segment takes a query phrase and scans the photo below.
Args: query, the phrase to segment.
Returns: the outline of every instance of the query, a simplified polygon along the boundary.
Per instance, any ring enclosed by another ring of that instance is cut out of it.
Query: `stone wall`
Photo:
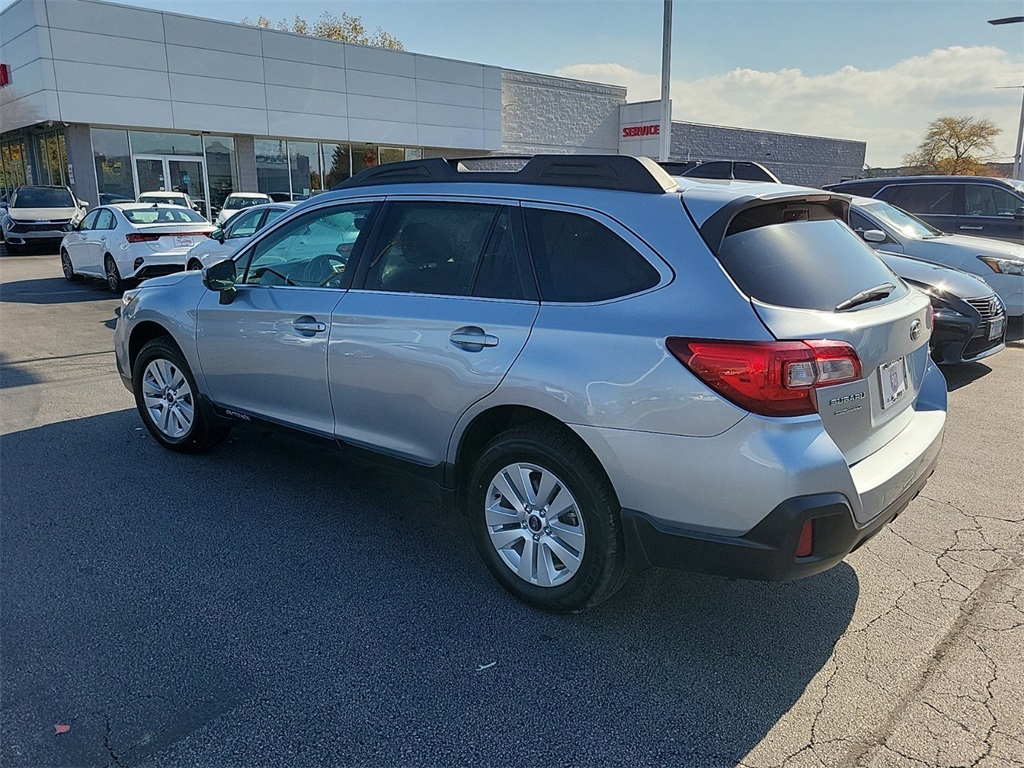
[[[502,152],[515,154],[570,153],[618,154],[619,107],[626,101],[626,88],[516,71],[502,70],[502,101],[503,123]]]
[[[866,150],[865,142],[682,122],[673,122],[671,150],[671,159],[675,161],[724,159],[755,161],[770,169],[785,183],[817,187],[859,175],[863,169]]]

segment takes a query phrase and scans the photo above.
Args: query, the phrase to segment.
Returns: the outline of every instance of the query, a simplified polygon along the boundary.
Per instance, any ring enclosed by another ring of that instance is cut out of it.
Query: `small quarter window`
[[[536,269],[542,300],[552,302],[593,302],[621,297],[652,288],[659,282],[660,274],[644,257],[618,235],[599,222],[586,216],[554,210],[527,208],[525,214],[529,245]]]

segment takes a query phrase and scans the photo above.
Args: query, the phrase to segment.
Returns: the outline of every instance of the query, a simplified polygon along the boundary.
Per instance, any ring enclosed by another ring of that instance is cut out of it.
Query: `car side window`
[[[240,259],[237,270],[242,276],[238,283],[251,285],[341,288],[347,285],[348,275],[346,271],[349,260],[361,238],[365,238],[375,203],[357,203],[319,209],[298,217],[261,240]]]
[[[261,229],[267,226],[282,216],[287,211],[283,209],[272,209],[267,211],[265,218],[260,226]]]
[[[392,205],[381,228],[364,286],[368,290],[440,295],[469,295],[484,246],[500,209],[496,205],[446,202],[399,202]]]
[[[867,230],[876,229],[880,229],[863,215],[851,209],[849,213],[849,225],[856,233],[861,234]]]
[[[660,273],[643,256],[618,235],[596,220],[579,214],[544,209],[524,208],[528,240],[537,275],[542,301],[567,302],[592,302],[621,297],[654,287],[660,281]]]
[[[503,208],[494,225],[475,277],[471,292],[473,296],[486,298],[525,299],[531,294],[535,294],[535,289],[527,291],[526,282],[527,276],[523,274],[523,266],[518,258],[515,246],[511,215],[508,208]]]
[[[243,238],[248,237],[255,233],[262,211],[258,210],[241,214],[230,222],[225,235],[227,239]]]
[[[894,185],[881,190],[875,197],[912,213],[930,215],[955,214],[954,199],[955,185],[943,183],[937,184],[916,184]]]
[[[86,231],[96,229],[95,225],[100,211],[96,210],[89,213],[82,221],[79,228],[80,231]]]
[[[994,186],[979,184],[966,184],[965,189],[965,214],[971,216],[1001,216],[1012,217],[1015,209],[1024,205],[1023,201],[1008,191]]]
[[[108,209],[100,209],[98,212],[98,216],[94,228],[98,230],[110,230],[115,228],[114,214]]]

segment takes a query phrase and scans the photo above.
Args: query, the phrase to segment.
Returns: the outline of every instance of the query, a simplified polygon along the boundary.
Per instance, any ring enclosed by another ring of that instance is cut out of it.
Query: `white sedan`
[[[237,213],[242,210],[254,206],[273,202],[272,198],[268,195],[261,193],[252,193],[242,192],[230,194],[226,199],[215,220],[215,224],[222,226]]]
[[[198,270],[234,255],[253,234],[262,229],[280,217],[296,204],[291,202],[257,205],[246,209],[231,218],[223,229],[214,230],[209,239],[201,241],[188,253],[186,269],[191,270]]]
[[[124,203],[99,207],[90,212],[75,229],[64,236],[60,250],[63,273],[69,281],[78,281],[84,276],[98,277],[105,280],[112,291],[120,293],[125,287],[126,281],[174,273],[184,270],[188,251],[198,242],[208,239],[214,227],[195,211],[179,206],[158,204]]]

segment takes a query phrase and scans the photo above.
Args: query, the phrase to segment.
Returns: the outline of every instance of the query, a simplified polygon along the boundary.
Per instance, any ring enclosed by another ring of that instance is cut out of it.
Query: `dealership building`
[[[550,152],[616,154],[658,157],[658,102],[628,103],[626,88],[413,53],[343,43],[239,24],[90,0],[18,0],[0,13],[0,200],[21,184],[66,184],[89,203],[136,197],[140,192],[174,188],[218,206],[231,191],[263,191],[278,199],[302,199],[370,166],[404,159]],[[863,168],[866,145],[862,142],[679,122],[673,122],[671,142],[672,160],[738,159],[762,162],[784,181],[817,186],[855,175]]]

